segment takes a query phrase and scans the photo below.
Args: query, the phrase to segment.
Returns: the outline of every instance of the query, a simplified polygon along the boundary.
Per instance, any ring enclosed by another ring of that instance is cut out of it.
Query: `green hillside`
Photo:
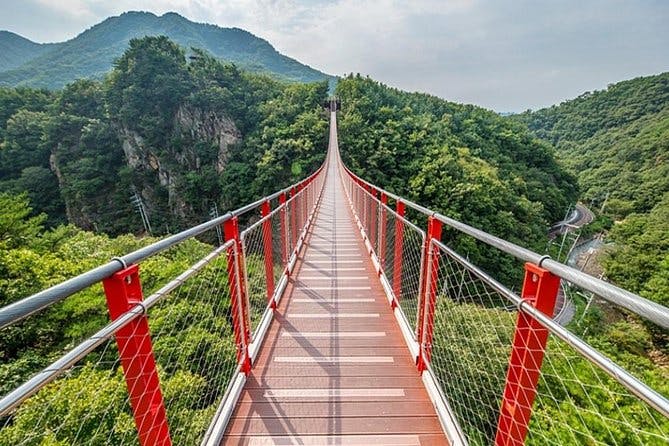
[[[669,191],[669,72],[658,75],[634,79],[611,85],[606,90],[586,93],[577,98],[549,108],[533,112],[528,112],[513,118],[525,121],[536,135],[555,144],[560,158],[578,176],[584,199],[599,208],[608,195],[605,212],[618,220],[633,212],[649,212],[661,199],[663,194]]]
[[[583,194],[583,199],[603,214],[602,219],[616,220],[607,237],[615,245],[603,261],[607,278],[625,288],[666,305],[669,292],[669,72],[658,75],[638,78],[610,85],[606,90],[586,93],[577,98],[549,108],[533,112],[529,111],[512,118],[526,122],[536,135],[555,144],[560,157],[578,178]]]
[[[559,220],[567,206],[577,198],[575,180],[555,161],[553,148],[530,134],[526,126],[508,120],[491,111],[475,106],[452,103],[427,94],[407,93],[359,76],[350,76],[338,82],[337,92],[342,102],[340,124],[340,144],[345,162],[356,172],[372,182],[439,212],[514,242],[539,250],[545,246],[546,230],[552,221]],[[483,246],[474,244],[471,239],[453,233],[459,250],[492,272],[500,272],[508,277],[519,270],[510,258],[499,258]]]
[[[195,23],[175,13],[169,13],[159,16],[146,12],[128,12],[118,16],[109,18],[68,41],[59,44],[39,45],[10,33],[0,34],[0,86],[27,86],[41,88],[58,89],[77,79],[84,78],[100,79],[111,70],[114,61],[126,50],[131,39],[147,36],[164,35],[190,51],[192,47],[202,49],[218,58],[252,71],[270,73],[288,80],[304,82],[312,82],[331,78],[325,74],[279,53],[266,41],[246,31],[236,28],[222,28],[214,25]],[[11,55],[20,53],[21,57],[17,58]]]
[[[212,207],[232,209],[300,179],[320,165],[325,154],[327,121],[322,105],[328,89],[326,80],[311,84],[281,82],[265,75],[249,73],[197,51],[197,58],[189,60],[182,49],[164,36],[131,40],[129,47],[105,81],[79,80],[56,92],[23,88],[0,88],[0,191],[27,195],[36,214],[43,213],[48,216],[47,225],[51,227],[67,222],[88,230],[113,234],[142,231],[142,224],[130,198],[135,194],[143,200],[154,234],[162,234],[191,226],[208,218]]]
[[[0,72],[14,69],[56,47],[56,45],[52,44],[38,44],[16,34],[6,31],[0,31]]]

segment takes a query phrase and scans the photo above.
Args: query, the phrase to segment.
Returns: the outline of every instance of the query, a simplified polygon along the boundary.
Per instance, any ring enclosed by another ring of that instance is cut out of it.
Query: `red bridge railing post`
[[[250,321],[246,295],[246,287],[244,281],[244,271],[243,250],[237,217],[233,217],[224,223],[224,235],[225,241],[234,240],[234,244],[227,251],[227,259],[228,281],[231,299],[231,309],[233,316],[233,321],[236,346],[237,346],[237,361],[242,367],[242,371],[247,374],[251,371],[251,362],[248,347],[250,343]]]
[[[262,224],[263,240],[263,246],[264,262],[267,288],[266,289],[268,301],[270,301],[272,309],[276,308],[276,302],[271,298],[273,298],[275,286],[274,281],[273,246],[272,233],[272,223],[271,218],[267,218]],[[271,212],[271,208],[269,200],[265,200],[261,206],[261,216],[264,218],[268,216]]]
[[[387,195],[382,191],[380,197],[381,204],[379,208],[380,209],[379,218],[380,219],[379,224],[378,251],[379,259],[382,269],[385,265],[386,253],[386,239],[387,211],[385,207],[386,205],[387,207],[388,199]]]
[[[152,347],[147,316],[144,314],[118,331],[115,335],[135,422],[141,446],[159,445],[164,446],[172,446],[164,403]],[[110,316],[113,321],[144,300],[139,275],[139,265],[131,265],[102,281]]]
[[[301,188],[302,194],[301,193],[302,207],[303,211],[302,212],[302,218],[300,224],[300,229],[303,229],[306,224],[309,209],[308,208],[308,192],[307,188],[309,183],[304,183]]]
[[[396,306],[401,298],[401,283],[403,263],[403,241],[404,225],[400,218],[395,218],[395,236],[394,245],[393,268],[393,291],[395,298],[393,302],[393,308]],[[399,217],[404,217],[405,213],[405,205],[402,201],[398,200],[396,204],[396,212]]]
[[[280,214],[280,223],[281,245],[281,253],[282,265],[285,267],[288,263],[289,254],[288,249],[289,244],[288,241],[287,223],[286,202],[286,193],[284,192],[279,195],[279,206],[281,207]]]
[[[370,243],[372,247],[375,251],[378,257],[378,233],[379,215],[378,202],[376,201],[377,195],[377,191],[373,188],[370,187],[370,191],[371,195],[369,199],[370,203],[370,220],[369,224],[370,234]],[[376,208],[376,212],[374,212],[375,206]]]
[[[424,248],[424,259],[419,299],[417,325],[417,338],[420,346],[417,361],[418,368],[421,372],[425,370],[431,358],[435,308],[436,304],[439,262],[439,250],[434,248],[432,241],[441,239],[442,229],[442,223],[431,215],[428,219],[428,225]]]
[[[519,311],[500,413],[495,442],[495,446],[520,446],[524,444],[527,433],[548,337],[548,331],[533,318],[522,311]],[[525,276],[521,295],[522,299],[552,318],[561,278],[534,264],[525,263]]]
[[[296,189],[294,186],[290,190],[290,223],[289,223],[291,239],[291,252],[296,248],[297,244],[297,217],[296,213],[297,209]]]

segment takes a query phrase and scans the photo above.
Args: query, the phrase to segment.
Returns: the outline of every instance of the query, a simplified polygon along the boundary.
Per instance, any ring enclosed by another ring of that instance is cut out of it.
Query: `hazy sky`
[[[195,21],[243,28],[266,39],[280,51],[318,69],[332,74],[361,73],[402,89],[428,92],[450,100],[477,104],[500,111],[517,111],[551,105],[589,90],[605,88],[608,83],[669,70],[669,0],[258,0],[115,0],[0,0],[0,29],[7,29],[39,42],[65,41],[107,17],[129,10],[146,10],[158,14],[175,11]]]

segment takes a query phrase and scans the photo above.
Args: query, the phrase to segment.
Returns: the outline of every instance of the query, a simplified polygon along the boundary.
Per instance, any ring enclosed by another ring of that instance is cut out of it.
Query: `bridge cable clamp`
[[[537,266],[541,268],[544,261],[552,259],[550,255],[545,255],[541,257],[537,264]]]
[[[518,312],[522,313],[523,311],[523,305],[526,304],[530,305],[533,309],[534,307],[531,297],[520,297],[516,305]]]
[[[127,263],[123,258],[119,257],[113,257],[112,256],[111,261],[116,261],[120,263],[124,270],[128,268],[128,264]]]
[[[140,307],[141,309],[141,314],[142,314],[148,317],[148,310],[144,302],[137,302],[133,304],[136,307]]]

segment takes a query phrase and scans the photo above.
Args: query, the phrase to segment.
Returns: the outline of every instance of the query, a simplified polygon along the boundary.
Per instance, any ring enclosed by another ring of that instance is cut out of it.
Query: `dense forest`
[[[342,157],[347,165],[364,178],[389,190],[446,215],[519,244],[538,250],[545,248],[547,229],[551,222],[560,220],[565,210],[577,197],[575,179],[556,163],[552,146],[533,137],[525,126],[505,119],[493,112],[476,106],[456,104],[429,95],[405,92],[385,86],[371,79],[352,75],[338,82],[337,93],[343,104],[339,120]],[[458,249],[491,272],[517,280],[518,265],[508,258],[501,258],[468,238],[451,234]]]
[[[230,300],[220,298],[226,288],[225,265],[213,265],[181,286],[166,303],[152,309],[150,321],[154,350],[169,418],[180,428],[171,430],[174,444],[195,444],[208,425],[234,368],[235,350],[231,324],[228,319]],[[10,417],[0,418],[0,445],[138,444],[115,341],[110,341],[86,356],[61,379],[48,386],[26,402]],[[48,230],[43,226],[45,215],[33,217],[26,196],[16,196],[0,193],[0,307],[104,263],[114,256],[119,256],[155,242],[156,238],[127,235],[111,238],[106,235],[87,232],[70,225]],[[75,294],[36,316],[0,331],[0,394],[4,395],[108,323],[109,319],[102,288],[98,285]],[[146,297],[211,252],[211,245],[191,240],[141,263],[142,287]],[[192,298],[196,290],[199,299]],[[211,287],[217,291],[210,296]]]
[[[308,84],[285,84],[267,77],[241,71],[233,65],[221,63],[198,49],[189,63],[183,50],[165,37],[149,37],[133,42],[104,82],[79,80],[56,92],[21,88],[0,90],[0,190],[15,194],[26,193],[36,214],[46,213],[49,228],[68,221],[84,229],[111,234],[143,232],[141,219],[134,206],[138,199],[142,201],[154,235],[172,232],[204,220],[212,208],[229,209],[302,178],[320,164],[325,154],[327,121],[321,105],[328,89],[327,82]]]
[[[513,116],[508,119],[526,123],[535,135],[555,145],[559,159],[577,177],[582,193],[581,198],[598,215],[594,227],[602,231],[606,243],[605,254],[601,257],[606,279],[622,287],[665,306],[669,305],[669,72],[658,75],[634,79],[611,85],[605,90],[585,93],[577,98],[549,108]],[[596,302],[581,323],[571,324],[570,328],[584,335],[585,340],[604,352],[665,395],[669,392],[665,385],[669,380],[667,366],[669,335],[666,331],[603,302]],[[651,432],[667,432],[666,423],[648,427]],[[580,313],[584,304],[579,295],[574,294]],[[659,438],[646,438],[647,444],[655,444]],[[599,408],[604,408],[607,402],[596,400]],[[641,414],[644,410],[640,407],[629,413]],[[631,435],[625,439],[631,444],[637,441]]]
[[[585,93],[577,98],[549,108],[533,112],[528,111],[511,119],[526,122],[535,135],[555,144],[559,157],[578,179],[584,201],[597,211],[604,228],[610,228],[607,240],[613,243],[603,262],[608,279],[631,291],[666,305],[669,303],[669,179],[669,72],[658,75],[633,79],[610,85],[606,90]]]

